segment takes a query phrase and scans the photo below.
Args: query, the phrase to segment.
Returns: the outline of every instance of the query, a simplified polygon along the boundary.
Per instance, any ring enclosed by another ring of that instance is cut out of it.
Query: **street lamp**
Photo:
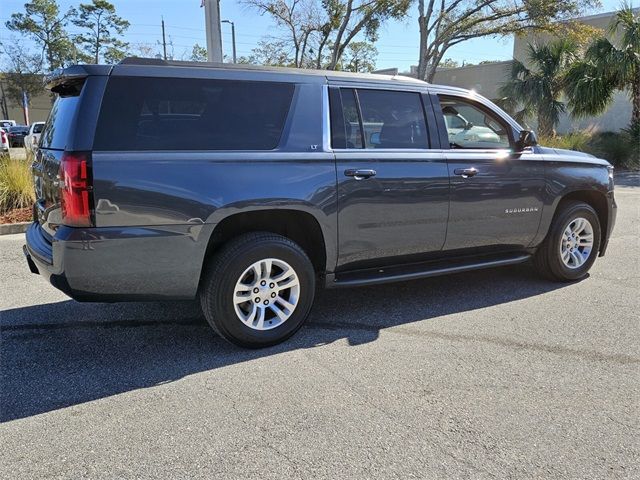
[[[235,28],[234,22],[227,20],[222,20],[221,23],[227,23],[231,25],[232,33],[232,38],[233,58],[233,64],[237,63],[236,49],[236,45]]]

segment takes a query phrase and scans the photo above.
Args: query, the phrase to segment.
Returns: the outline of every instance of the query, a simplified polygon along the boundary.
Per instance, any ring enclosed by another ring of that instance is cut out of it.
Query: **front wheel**
[[[597,214],[591,206],[583,202],[575,201],[569,201],[562,204],[552,223],[546,238],[537,251],[534,257],[534,264],[540,273],[550,279],[558,281],[570,281],[577,280],[585,276],[595,261],[600,247],[601,235],[600,224]]]
[[[225,339],[237,345],[250,348],[258,348],[274,345],[287,339],[302,326],[308,315],[313,302],[315,290],[315,272],[307,255],[296,243],[285,237],[267,232],[256,232],[240,236],[227,244],[209,262],[200,290],[200,299],[203,312],[209,324]]]

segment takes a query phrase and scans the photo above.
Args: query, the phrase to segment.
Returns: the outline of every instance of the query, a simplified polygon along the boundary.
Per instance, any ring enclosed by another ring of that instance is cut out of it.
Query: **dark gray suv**
[[[606,161],[583,154],[537,146],[535,136],[483,97],[462,89],[432,85],[405,77],[127,59],[116,66],[74,66],[51,75],[48,87],[58,96],[43,132],[33,167],[37,200],[24,251],[31,270],[48,278],[53,285],[79,301],[115,301],[199,298],[208,323],[224,338],[244,347],[270,346],[289,337],[301,327],[311,309],[317,282],[327,287],[367,285],[532,261],[540,272],[554,281],[569,281],[584,277],[598,255],[603,255],[615,221],[612,166]]]

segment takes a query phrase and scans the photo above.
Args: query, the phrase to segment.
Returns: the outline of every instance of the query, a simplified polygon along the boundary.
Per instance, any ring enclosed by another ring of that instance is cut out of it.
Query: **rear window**
[[[94,150],[110,151],[119,150],[270,150],[278,146],[293,95],[294,85],[285,83],[191,79],[129,77],[114,77],[109,80],[103,100],[94,142]]]

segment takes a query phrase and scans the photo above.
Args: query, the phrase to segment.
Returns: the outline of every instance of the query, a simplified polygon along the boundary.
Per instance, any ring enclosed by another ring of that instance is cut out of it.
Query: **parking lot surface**
[[[513,478],[638,478],[640,474],[640,177],[629,175],[620,177],[618,222],[606,257],[598,259],[588,279],[570,284],[555,284],[539,279],[527,265],[367,288],[320,291],[307,326],[284,345],[257,351],[240,350],[215,337],[193,303],[78,304],[29,272],[21,253],[22,235],[0,236],[0,477],[5,478]]]

